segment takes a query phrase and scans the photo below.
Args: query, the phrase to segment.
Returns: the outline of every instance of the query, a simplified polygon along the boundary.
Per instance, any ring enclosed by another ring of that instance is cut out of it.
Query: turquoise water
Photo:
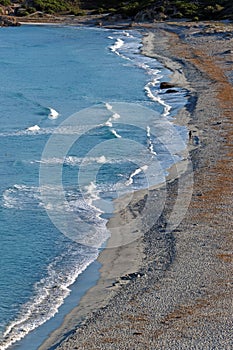
[[[0,28],[0,144],[1,148],[0,163],[0,224],[1,267],[0,276],[0,349],[6,349],[54,316],[70,292],[70,288],[82,271],[95,260],[110,234],[106,228],[106,219],[112,215],[113,207],[112,200],[123,194],[163,182],[168,168],[180,159],[179,152],[184,149],[187,136],[186,129],[172,125],[172,117],[186,102],[185,91],[180,90],[175,94],[166,94],[159,90],[159,80],[168,78],[169,72],[155,60],[140,55],[141,33],[85,28],[42,26],[24,26],[17,28]]]

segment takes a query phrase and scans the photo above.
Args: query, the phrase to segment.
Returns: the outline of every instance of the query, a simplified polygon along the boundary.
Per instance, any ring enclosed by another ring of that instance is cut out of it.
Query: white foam
[[[133,38],[133,36],[129,34],[130,33],[125,31],[123,32],[124,36],[125,36],[129,38]]]
[[[27,129],[9,132],[0,133],[0,137],[4,137],[23,136],[27,136],[48,135],[52,134],[67,135],[79,135],[83,133],[84,133],[90,129],[90,125],[86,126],[87,125],[71,125],[69,126],[52,127],[44,128],[35,128],[37,130],[29,130]],[[30,128],[34,128],[36,126],[32,126],[34,127],[30,127]]]
[[[117,138],[121,138],[121,134],[120,136],[116,131],[117,130],[112,129],[110,130],[113,135]]]
[[[171,106],[165,103],[157,94],[155,96],[152,92],[150,88],[151,84],[153,87],[153,85],[152,81],[145,86],[145,90],[148,97],[153,101],[158,103],[164,107],[164,111],[162,115],[163,116],[165,117],[169,115],[171,108]]]
[[[55,200],[60,190],[60,187],[50,186],[44,187],[42,188],[34,186],[18,185],[17,184],[12,187],[4,191],[2,197],[2,204],[1,202],[2,207],[9,209],[26,210],[37,210],[43,208],[47,208],[47,203],[45,204],[41,195],[41,189],[44,193],[46,192],[48,198],[52,198],[51,199],[50,209],[57,212],[71,211],[75,210],[71,206],[69,202],[65,201],[61,203]]]
[[[26,131],[32,132],[36,132],[40,130],[40,127],[37,125],[33,125],[35,126],[32,126],[26,129]]]
[[[57,165],[62,164],[70,166],[76,166],[81,164],[84,165],[94,163],[110,163],[114,162],[114,160],[108,159],[103,155],[102,156],[96,157],[88,157],[82,158],[74,156],[68,156],[64,158],[58,158],[54,157],[50,158],[43,158],[39,160],[33,160],[29,161],[29,164],[35,164],[39,163],[40,164]]]
[[[121,118],[119,114],[118,113],[114,113],[112,117],[112,119],[116,119],[114,120],[119,119]]]
[[[43,158],[40,160],[36,160],[30,161],[30,164],[38,163],[43,164],[54,165],[63,164],[72,165],[76,165],[80,163],[81,162],[81,158],[69,156],[64,159],[65,158],[58,158],[54,157],[50,158]]]
[[[21,340],[26,335],[33,330],[44,323],[55,315],[58,311],[59,307],[63,304],[64,300],[70,293],[69,287],[73,284],[79,275],[98,257],[98,250],[92,250],[92,254],[84,255],[80,255],[81,251],[70,248],[71,250],[55,259],[48,267],[47,272],[48,270],[47,276],[35,284],[35,296],[23,306],[21,311],[16,320],[15,320],[9,324],[4,333],[0,349],[5,350],[17,341]],[[65,262],[70,258],[70,265],[64,272],[64,269],[58,268],[59,263]]]
[[[103,125],[110,127],[114,126],[113,125],[114,120],[116,120],[120,118],[120,115],[118,113],[114,113],[112,109],[114,108],[108,103],[106,103],[105,106],[109,112],[110,111],[112,114],[112,115]]]
[[[51,203],[49,203],[50,209],[57,212],[74,211],[74,207],[71,203],[67,201],[61,202],[55,200],[60,190],[61,190],[59,186],[55,187],[56,186],[45,186],[43,187],[29,186],[18,184],[16,184],[12,187],[7,189],[3,192],[2,199],[1,203],[2,207],[9,209],[26,210],[37,210],[43,208],[49,209],[47,207],[48,202],[45,204],[41,195],[41,190],[45,194],[46,192],[47,198],[51,198]],[[74,200],[76,199],[74,194]]]
[[[33,209],[33,207],[37,206],[38,205],[39,197],[39,192],[38,188],[34,187],[29,187],[25,185],[23,185],[15,184],[14,186],[4,191],[2,197],[2,203],[1,203],[4,208],[10,209],[14,209],[23,210],[28,208]]]
[[[107,110],[112,111],[112,107],[113,108],[109,103],[106,103],[105,105],[107,109]]]
[[[147,126],[147,132],[148,144],[148,148],[151,154],[153,155],[157,155],[157,154],[154,150],[154,148],[153,143],[151,137],[150,128],[151,127]]]
[[[103,164],[107,162],[107,160],[105,156],[103,156],[105,155],[101,156],[97,158],[95,158],[97,162],[98,163],[99,163]]]
[[[64,163],[64,164],[73,166],[78,165],[82,163],[82,165],[84,165],[94,163],[104,164],[105,163],[110,162],[103,154],[102,156],[96,157],[89,157],[81,158],[74,156],[69,156],[65,158]]]
[[[159,70],[156,68],[151,67],[151,63],[155,59],[143,57],[143,63],[140,58],[142,57],[134,53],[140,54],[140,52],[137,41],[132,39],[134,37],[130,35],[127,31],[123,31],[122,34],[126,38],[124,40],[118,37],[114,45],[110,46],[111,51],[115,53],[123,58],[131,61],[136,66],[144,70],[145,70],[146,74],[153,77],[153,79],[147,83],[144,89],[148,98],[154,102],[158,103],[163,106],[164,110],[162,116],[166,117],[170,114],[171,106],[164,101],[163,99],[158,96],[159,90],[157,89],[153,94],[152,90],[159,82],[162,77]],[[127,49],[127,54],[124,54],[124,48]],[[130,58],[128,55],[130,53]]]
[[[133,182],[133,178],[137,175],[143,171],[146,171],[148,168],[148,166],[146,165],[143,166],[137,169],[131,174],[129,178],[125,183],[126,186],[128,186],[132,184]]]
[[[112,127],[112,118],[110,118],[106,121],[105,125],[111,127]]]
[[[146,71],[148,75],[152,75],[154,78],[149,82],[145,85],[145,91],[149,99],[150,99],[153,101],[158,103],[164,107],[164,111],[162,115],[163,116],[165,117],[169,115],[171,108],[171,106],[163,101],[158,95],[159,91],[157,89],[155,94],[154,95],[151,89],[152,88],[154,88],[159,82],[162,77],[160,74],[159,70],[151,68],[148,64],[143,63],[139,65],[139,66]]]
[[[119,55],[121,54],[117,51],[124,45],[124,41],[122,39],[118,38],[117,39],[114,44],[115,45],[110,46],[110,50],[118,55]]]
[[[55,109],[51,108],[49,108],[50,112],[48,116],[49,119],[53,120],[58,118],[59,114]]]
[[[151,154],[153,155],[157,155],[157,154],[154,150],[154,148],[152,142],[150,142],[148,147]]]
[[[101,198],[99,196],[99,190],[98,192],[97,187],[94,182],[91,182],[89,185],[85,186],[86,194],[85,193],[86,200],[89,205],[93,205],[93,202]]]

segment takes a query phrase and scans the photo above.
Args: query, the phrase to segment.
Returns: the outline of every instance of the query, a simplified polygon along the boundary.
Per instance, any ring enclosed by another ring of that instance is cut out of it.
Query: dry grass
[[[220,253],[222,254],[217,254],[217,256],[218,258],[226,263],[232,263],[233,261],[233,254],[231,253]]]

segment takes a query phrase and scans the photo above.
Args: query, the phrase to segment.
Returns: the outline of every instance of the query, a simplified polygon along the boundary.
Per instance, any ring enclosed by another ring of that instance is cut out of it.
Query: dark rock
[[[177,93],[178,91],[173,89],[169,89],[165,92],[168,93]]]
[[[228,54],[233,54],[233,50],[230,50],[230,49],[222,53],[223,55]]]
[[[202,196],[203,195],[202,192],[198,191],[200,192],[198,192],[192,195],[197,196]]]
[[[134,279],[138,277],[140,277],[144,275],[143,273],[136,272],[134,273],[130,273],[126,275],[121,277],[121,280],[130,280]]]
[[[0,25],[1,27],[16,26],[20,26],[20,24],[16,19],[15,17],[7,16],[0,16]]]
[[[168,82],[161,82],[160,85],[160,89],[169,89],[175,87],[175,85]]]
[[[116,281],[112,283],[112,285],[113,287],[119,284],[120,283],[117,279]]]
[[[194,136],[193,139],[193,144],[195,145],[199,145],[200,141],[198,136]]]

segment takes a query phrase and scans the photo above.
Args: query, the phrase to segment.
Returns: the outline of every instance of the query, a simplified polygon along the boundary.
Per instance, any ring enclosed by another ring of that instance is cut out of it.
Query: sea
[[[83,294],[98,280],[100,264],[96,260],[101,250],[105,248],[111,234],[106,225],[114,210],[114,200],[138,190],[164,183],[170,167],[182,159],[182,154],[187,142],[187,128],[174,124],[174,118],[179,110],[187,103],[187,91],[181,88],[169,93],[160,89],[160,82],[170,80],[170,71],[155,59],[143,56],[141,52],[143,33],[135,30],[122,30],[82,27],[24,25],[16,28],[0,28],[0,236],[0,349],[35,350],[45,340],[49,333],[60,325],[65,315],[76,305]]]

